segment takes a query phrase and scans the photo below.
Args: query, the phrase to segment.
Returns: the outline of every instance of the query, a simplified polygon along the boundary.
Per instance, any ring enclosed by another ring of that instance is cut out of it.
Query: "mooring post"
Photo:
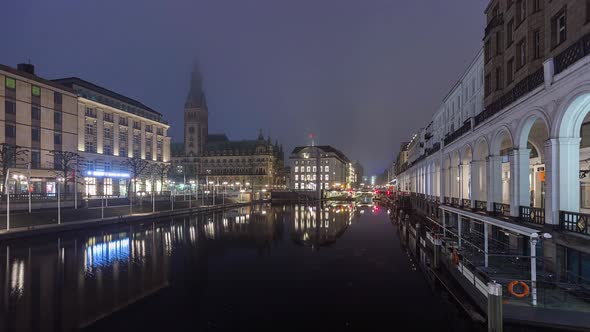
[[[502,301],[502,285],[497,283],[495,281],[488,283],[488,332],[503,332],[503,324]]]

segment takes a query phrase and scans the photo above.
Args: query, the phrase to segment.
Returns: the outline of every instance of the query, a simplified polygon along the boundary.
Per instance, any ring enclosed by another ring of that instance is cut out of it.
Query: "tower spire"
[[[200,70],[195,62],[191,76],[191,80],[189,92],[185,104],[185,108],[206,108],[205,95],[204,97],[202,82],[202,76]]]

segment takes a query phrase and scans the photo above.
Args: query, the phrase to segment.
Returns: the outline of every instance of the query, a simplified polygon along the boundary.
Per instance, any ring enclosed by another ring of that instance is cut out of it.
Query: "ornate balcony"
[[[560,211],[559,218],[559,225],[560,229],[565,231],[572,232],[585,235],[590,237],[590,230],[589,223],[590,215],[586,214],[564,211]]]
[[[535,223],[533,224],[544,225],[545,223],[545,210],[541,208],[531,207],[519,206],[519,219],[524,222]]]

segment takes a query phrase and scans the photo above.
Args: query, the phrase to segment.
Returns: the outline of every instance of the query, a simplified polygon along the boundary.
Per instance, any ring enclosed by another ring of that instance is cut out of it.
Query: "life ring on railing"
[[[508,284],[508,292],[512,295],[518,298],[523,298],[529,295],[529,286],[524,282],[515,280]],[[514,286],[515,286],[520,283],[520,284],[523,288],[523,292],[522,293],[518,293],[514,291]]]
[[[453,264],[458,265],[459,265],[459,257],[458,253],[456,249],[454,249],[453,252],[452,256],[452,260]]]

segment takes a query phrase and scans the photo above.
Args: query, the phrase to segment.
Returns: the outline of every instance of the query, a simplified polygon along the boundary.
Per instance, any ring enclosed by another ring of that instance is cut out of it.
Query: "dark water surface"
[[[386,211],[348,206],[325,208],[318,212],[314,206],[258,206],[221,213],[114,227],[31,240],[19,240],[0,244],[0,294],[1,298],[0,331],[69,331],[84,327],[89,331],[128,331],[158,329],[165,331],[244,331],[265,329],[286,330],[409,330],[468,331],[475,328],[445,295],[432,291],[422,274],[400,243],[396,228],[389,220]]]

